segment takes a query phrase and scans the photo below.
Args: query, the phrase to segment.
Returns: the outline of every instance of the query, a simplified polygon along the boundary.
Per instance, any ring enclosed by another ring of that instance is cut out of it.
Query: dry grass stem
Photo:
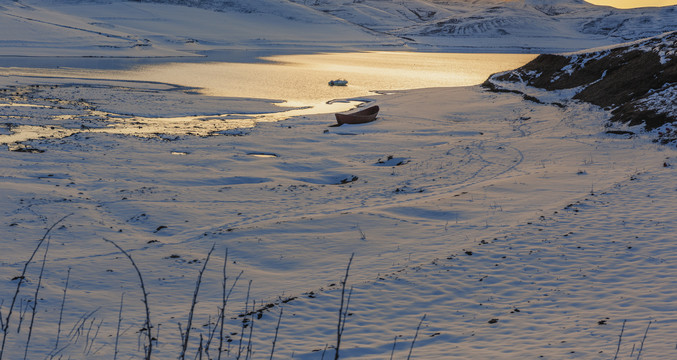
[[[226,249],[223,266],[222,275],[222,304],[219,314],[220,327],[219,328],[219,339],[218,360],[221,360],[221,356],[223,352],[224,335],[225,311],[229,298],[235,286],[243,273],[242,270],[235,279],[229,290],[230,291],[226,291],[227,287],[227,271],[228,253],[228,249]]]
[[[66,281],[64,287],[62,300],[60,308],[59,318],[57,326],[57,334],[55,344],[53,351],[54,352],[56,352],[58,348],[59,344],[62,324],[63,316],[63,312],[65,304],[68,286],[69,284],[71,268],[68,268]]]
[[[24,354],[24,360],[26,360],[30,342],[32,336],[33,330],[38,301],[39,291],[41,287],[47,255],[49,250],[49,239],[46,244],[41,267],[36,288],[33,299],[31,317],[27,339]]]
[[[125,292],[121,293],[119,310],[118,315],[118,321],[117,323],[116,334],[114,352],[114,360],[118,359],[117,358],[118,352],[118,347],[120,334],[120,330],[122,319],[122,315],[124,299],[124,293]]]
[[[620,334],[616,352],[614,356],[613,360],[617,360],[617,359],[620,349],[623,334],[626,323],[627,320],[624,320]]]
[[[274,338],[272,344],[270,359],[271,360],[273,360],[274,353],[277,340],[278,336],[279,329],[283,313],[283,309],[284,308],[280,307],[280,313],[278,319],[277,325],[276,325]]]
[[[0,360],[2,360],[4,353],[8,332],[8,330],[12,315],[20,289],[24,281],[28,266],[29,266],[39,249],[52,230],[60,223],[73,214],[72,213],[63,217],[50,226],[39,241],[31,255],[24,265],[21,275],[15,278],[18,280],[16,289],[9,307],[7,311],[7,315],[2,322],[2,341],[0,345]]]
[[[148,296],[141,272],[133,259],[130,254],[115,243],[111,240],[104,238],[103,240],[112,244],[126,256],[130,261],[132,265],[136,271],[139,279],[140,285],[143,295],[143,300],[145,308],[146,315],[145,324],[145,328],[141,331],[145,331],[147,335],[147,344],[144,346],[145,350],[145,360],[149,360],[151,359],[153,343],[152,336],[152,326],[150,318],[150,312],[149,307]]]
[[[208,253],[207,257],[203,264],[203,266],[199,273],[197,278],[190,309],[188,316],[187,324],[185,334],[181,334],[182,336],[182,350],[179,356],[181,360],[185,359],[185,356],[188,346],[191,328],[194,314],[194,310],[196,305],[203,274],[206,268],[209,261],[211,255],[214,249],[214,244]],[[150,328],[149,331],[150,334]]]
[[[240,359],[242,352],[242,345],[244,333],[245,330],[247,325],[247,321],[246,314],[249,312],[248,307],[249,300],[252,281],[253,280],[250,280],[248,286],[246,299],[245,304],[245,309],[242,321],[239,343],[238,348],[238,353],[236,359]]]
[[[424,314],[419,323],[416,330],[415,335],[412,341],[407,359],[408,360],[411,358],[411,355],[413,351],[414,345],[416,340],[421,326],[426,317],[426,314]]]
[[[645,341],[652,321],[649,321],[649,322],[646,329],[638,351],[637,360],[639,360],[640,359],[644,344]]]
[[[352,287],[351,287],[347,302],[345,302],[345,289],[348,277],[351,264],[354,257],[354,252],[350,258],[348,264],[346,268],[345,275],[341,283],[342,287],[341,296],[341,300],[339,310],[338,322],[337,327],[337,337],[335,349],[335,355],[334,360],[338,360],[340,355],[340,350],[341,338],[345,327],[346,319],[348,312],[348,307],[350,296],[352,293]]]

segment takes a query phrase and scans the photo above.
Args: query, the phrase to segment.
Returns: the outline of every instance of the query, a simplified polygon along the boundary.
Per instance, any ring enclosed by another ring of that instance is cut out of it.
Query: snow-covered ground
[[[370,97],[383,110],[373,124],[333,127],[333,114],[314,114],[212,134],[191,134],[190,123],[177,122],[175,132],[159,133],[149,122],[121,116],[115,124],[127,122],[127,130],[98,132],[109,125],[108,106],[161,119],[217,109],[271,111],[274,105],[255,99],[216,99],[164,83],[18,76],[16,68],[4,68],[0,78],[0,135],[10,151],[0,151],[0,305],[2,358],[143,359],[147,338],[143,292],[147,294],[153,359],[176,358],[191,320],[186,356],[218,358],[224,263],[229,287],[234,285],[226,310],[224,358],[270,358],[274,346],[274,358],[320,359],[334,356],[343,280],[352,254],[347,286],[352,289],[341,344],[341,358],[498,359],[533,358],[562,359],[675,359],[677,261],[675,251],[677,185],[674,181],[677,153],[673,143],[655,144],[656,133],[607,122],[612,113],[590,104],[570,99],[574,90],[549,91],[528,87],[516,92],[495,92],[479,86],[409,90]],[[320,9],[296,0],[295,17],[273,14],[293,3],[269,0],[265,2],[223,1],[238,5],[225,12],[146,3],[2,2],[3,51],[3,55],[193,56],[204,51],[254,49],[288,52],[412,45],[392,28],[363,30],[368,24],[324,10],[332,2],[318,1]],[[658,10],[653,16],[656,35],[674,18]],[[80,131],[41,139],[41,135],[65,124]],[[393,9],[400,1],[364,1],[350,3]],[[654,93],[650,106],[659,108],[675,92]],[[197,278],[205,265],[192,321],[189,316]],[[458,6],[463,2],[410,2],[431,7]],[[143,276],[143,290],[134,267],[114,243],[127,251]],[[548,2],[565,8],[589,6],[577,1]],[[596,46],[612,44],[614,37],[587,38]],[[518,48],[521,36],[507,37],[506,46]],[[505,42],[475,36],[481,46]],[[553,48],[578,49],[571,41]],[[2,59],[20,67],[24,64],[14,57]],[[445,36],[435,36],[428,44],[444,42]],[[18,126],[27,137],[14,139]],[[633,24],[626,31],[646,32]],[[218,33],[237,26],[246,30]],[[468,12],[480,6],[467,1]],[[460,46],[449,39],[447,49]]]

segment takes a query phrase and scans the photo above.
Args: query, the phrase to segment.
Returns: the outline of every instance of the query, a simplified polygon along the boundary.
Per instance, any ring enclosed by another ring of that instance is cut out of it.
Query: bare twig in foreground
[[[116,360],[117,359],[120,330],[122,319],[122,314],[124,299],[124,291],[121,295],[120,300],[120,304],[118,316],[118,320],[117,325],[115,342],[114,355],[114,360]]]
[[[235,279],[228,292],[226,292],[227,284],[227,275],[228,249],[226,249],[223,266],[222,273],[223,278],[222,281],[222,302],[219,314],[219,320],[217,321],[217,325],[220,320],[219,336],[218,360],[221,360],[221,356],[223,351],[224,335],[225,311],[229,298],[233,290],[239,279],[243,273],[242,270]],[[210,341],[212,336],[215,334],[211,334]],[[214,331],[217,330],[215,326]]]
[[[278,319],[277,325],[275,329],[275,335],[272,343],[272,347],[271,351],[270,360],[273,360],[273,357],[274,353],[280,325],[282,316],[283,314],[283,309],[284,308],[280,307],[280,313]]]
[[[112,244],[126,256],[130,261],[132,265],[136,271],[139,279],[141,289],[143,293],[143,300],[145,307],[146,316],[145,325],[145,330],[147,334],[147,344],[145,347],[145,360],[150,360],[152,352],[152,333],[151,335],[152,326],[150,318],[150,312],[149,308],[148,295],[143,279],[142,275],[138,267],[129,253],[123,249],[110,239],[103,238],[103,240]]]
[[[394,337],[393,345],[390,357],[390,360],[392,360],[393,359],[394,353],[396,346],[397,340],[397,336]]]
[[[645,333],[641,342],[640,347],[638,351],[637,360],[639,360],[643,349],[644,343],[646,339],[649,329],[650,326],[652,322],[650,320],[645,331]]]
[[[35,256],[38,250],[51,231],[60,223],[73,214],[72,213],[63,217],[56,222],[48,228],[42,237],[39,241],[30,257],[26,262],[22,271],[21,275],[17,277],[18,281],[16,290],[14,294],[8,310],[7,316],[5,318],[2,323],[2,331],[3,333],[2,342],[0,346],[0,360],[2,360],[4,352],[7,335],[10,322],[13,310],[14,307],[26,274],[27,269],[30,264]]]
[[[252,280],[250,280],[248,286],[247,294],[245,304],[245,310],[243,315],[240,315],[243,317],[242,322],[239,342],[238,349],[238,353],[236,359],[239,360],[241,356],[242,352],[242,345],[244,333],[246,328],[247,324],[248,321],[246,316],[249,311],[248,308]]]
[[[182,350],[179,359],[185,359],[185,354],[187,350],[194,312],[195,307],[202,279],[203,274],[209,261],[211,255],[214,249],[214,244],[209,252],[201,270],[200,271],[197,279],[189,313],[186,328],[185,334],[182,334],[183,343],[182,344]]]
[[[30,342],[32,335],[34,322],[37,308],[39,292],[41,285],[48,252],[49,248],[49,241],[48,239],[45,249],[41,269],[39,274],[38,281],[34,295],[32,309],[31,317],[27,339],[24,354],[24,360],[26,360]]]
[[[408,360],[410,359],[414,346],[416,340],[421,326],[426,317],[426,314],[424,314],[419,323],[416,330],[415,335],[412,341],[409,353],[407,359]]]
[[[63,295],[61,304],[58,324],[57,329],[57,336],[55,344],[53,351],[57,351],[59,345],[63,316],[63,312],[65,304],[67,292],[68,287],[69,283],[71,268],[68,268],[66,282],[63,291]]]
[[[614,357],[613,360],[616,360],[618,356],[621,344],[625,325],[627,320],[624,320],[620,334],[616,352]]]
[[[342,286],[341,299],[339,310],[339,313],[337,329],[337,339],[335,349],[335,355],[334,360],[338,360],[340,355],[339,353],[341,341],[341,339],[345,326],[346,319],[348,311],[348,304],[344,305],[345,299],[345,289],[349,273],[350,268],[355,253],[352,253],[347,266],[344,278],[341,282]],[[351,287],[350,294],[353,292]],[[349,304],[349,297],[348,302]]]

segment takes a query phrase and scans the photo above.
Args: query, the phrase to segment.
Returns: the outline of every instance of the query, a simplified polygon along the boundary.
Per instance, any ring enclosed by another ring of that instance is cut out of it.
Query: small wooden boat
[[[372,106],[356,112],[348,114],[342,113],[336,113],[335,116],[339,126],[343,124],[358,124],[370,122],[375,120],[380,109],[377,105]]]
[[[335,80],[332,80],[328,82],[328,85],[331,86],[347,86],[348,81],[343,79],[339,79]]]

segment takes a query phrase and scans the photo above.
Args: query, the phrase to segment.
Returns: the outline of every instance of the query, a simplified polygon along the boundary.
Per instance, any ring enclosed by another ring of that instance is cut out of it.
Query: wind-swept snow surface
[[[211,247],[215,246],[201,283],[188,349],[194,355],[218,324],[223,260],[228,249],[228,289],[240,271],[244,271],[228,303],[226,321],[230,357],[236,357],[242,335],[245,352],[251,340],[255,357],[269,357],[279,313],[284,309],[275,352],[279,358],[316,359],[335,344],[341,280],[351,253],[355,254],[347,286],[353,287],[342,345],[342,358],[387,358],[394,348],[396,358],[406,357],[419,320],[427,313],[413,350],[414,358],[506,358],[525,357],[607,359],[615,352],[624,319],[626,324],[620,351],[626,358],[639,347],[644,329],[652,322],[642,353],[648,358],[672,358],[675,350],[673,237],[675,220],[674,148],[655,144],[643,132],[631,138],[607,133],[603,125],[610,115],[598,108],[546,91],[529,93],[541,103],[514,93],[494,93],[478,87],[402,91],[374,99],[383,109],[377,122],[355,126],[327,127],[335,121],[325,114],[265,124],[227,136],[143,138],[90,132],[55,140],[33,140],[2,154],[2,217],[3,317],[7,311],[24,264],[47,228],[65,215],[72,214],[51,230],[44,273],[39,275],[46,243],[40,248],[26,274],[18,299],[24,322],[18,335],[19,309],[10,320],[6,353],[11,359],[24,352],[35,285],[42,282],[29,352],[34,358],[57,354],[88,358],[113,357],[117,341],[119,356],[140,357],[143,352],[144,304],[135,269],[104,237],[130,252],[146,281],[156,358],[174,357],[181,347],[179,323],[184,333],[197,276]],[[30,87],[4,90],[3,97],[16,103],[31,104]],[[59,316],[68,269],[70,276],[63,317]],[[36,103],[31,116],[54,110]],[[121,311],[121,333],[116,332]]]
[[[677,149],[666,133],[675,134],[673,121],[655,127],[611,122],[622,105],[615,96],[605,110],[591,98],[578,98],[588,88],[631,77],[625,65],[640,55],[663,83],[633,95],[627,104],[672,118],[674,114],[674,32],[622,46],[541,58],[523,68],[493,77],[485,86],[397,91],[360,100],[382,108],[376,122],[334,128],[333,114],[316,114],[222,130],[222,122],[247,118],[214,116],[216,110],[269,112],[275,107],[264,100],[208,97],[174,84],[24,74],[12,67],[0,76],[0,138],[7,151],[0,151],[0,359],[64,359],[204,358],[331,358],[340,339],[341,359],[530,359],[676,359],[677,217]],[[21,67],[35,54],[51,61],[55,55],[147,57],[212,54],[218,50],[319,51],[340,47],[428,46],[576,50],[584,44],[609,45],[619,38],[660,30],[674,19],[671,8],[647,10],[647,29],[630,20],[598,36],[584,35],[608,28],[598,20],[639,14],[589,6],[580,1],[496,2],[493,9],[472,1],[267,1],[202,2],[204,9],[132,2],[2,2],[3,60]],[[556,43],[505,33],[518,32],[521,12],[545,35],[561,31]],[[426,33],[438,22],[455,36]],[[44,132],[75,128],[74,132],[48,138]],[[594,63],[610,71],[587,72]],[[547,89],[570,80],[578,84]],[[108,119],[114,107],[115,127]]]

